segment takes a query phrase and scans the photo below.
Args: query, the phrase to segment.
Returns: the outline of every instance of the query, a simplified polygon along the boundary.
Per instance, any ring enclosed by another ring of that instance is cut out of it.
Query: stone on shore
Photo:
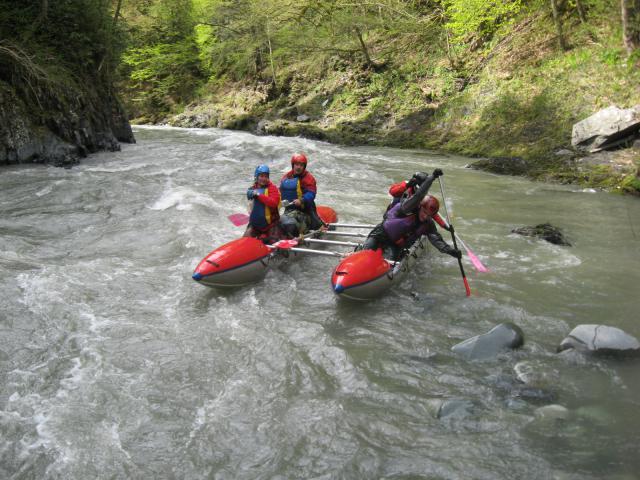
[[[640,104],[632,108],[622,110],[614,105],[601,110],[587,118],[575,124],[572,131],[572,145],[585,151],[594,152],[605,149],[618,146],[622,143],[631,144],[640,131]]]
[[[505,175],[512,175],[516,176],[525,175],[529,172],[530,166],[525,159],[517,157],[495,157],[478,160],[468,165],[468,168],[476,170],[481,170],[493,173]]]

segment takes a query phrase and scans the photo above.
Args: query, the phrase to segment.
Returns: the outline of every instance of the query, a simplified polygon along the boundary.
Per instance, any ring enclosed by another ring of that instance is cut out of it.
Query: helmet
[[[267,174],[268,177],[270,173],[269,167],[264,164],[257,166],[254,173],[254,177],[257,179],[260,174]]]
[[[420,203],[420,209],[426,209],[429,215],[432,216],[436,214],[439,210],[439,202],[437,198],[428,194]]]
[[[305,167],[306,169],[307,163],[307,157],[302,153],[296,153],[292,155],[291,160],[292,167],[294,163],[302,163]]]

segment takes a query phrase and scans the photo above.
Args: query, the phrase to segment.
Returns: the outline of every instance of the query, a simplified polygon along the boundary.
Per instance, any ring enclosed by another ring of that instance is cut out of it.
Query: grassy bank
[[[609,1],[591,5],[588,22],[582,22],[577,15],[566,15],[564,25],[569,47],[566,52],[559,47],[550,13],[540,6],[522,11],[512,21],[486,37],[475,37],[476,46],[461,49],[447,43],[421,48],[382,36],[369,38],[369,52],[374,62],[356,62],[344,56],[317,51],[260,73],[239,78],[219,75],[202,84],[189,101],[173,106],[170,112],[141,112],[137,122],[166,121],[175,125],[243,129],[278,135],[299,135],[345,144],[369,144],[406,147],[424,147],[476,157],[503,158],[501,171],[535,178],[638,193],[640,150],[631,148],[589,157],[572,150],[570,144],[572,125],[603,108],[613,104],[623,108],[640,104],[640,71],[634,58],[628,60],[622,47],[619,20]]]

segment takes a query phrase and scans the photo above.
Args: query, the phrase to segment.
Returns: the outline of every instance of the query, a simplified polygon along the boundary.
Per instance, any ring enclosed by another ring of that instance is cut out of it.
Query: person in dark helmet
[[[291,158],[291,170],[282,177],[280,184],[280,193],[283,201],[286,205],[285,210],[280,222],[283,230],[287,236],[294,237],[305,233],[310,229],[322,228],[324,224],[317,214],[315,200],[317,191],[316,180],[307,169],[308,160],[304,153],[294,153]]]
[[[427,176],[411,197],[405,198],[388,210],[383,221],[371,230],[363,245],[363,249],[389,249],[392,261],[398,260],[402,257],[402,253],[424,234],[429,240],[440,252],[448,254],[456,258],[461,258],[461,251],[448,245],[437,231],[434,221],[439,209],[439,203],[437,198],[427,194],[430,187],[434,180],[443,174],[442,169],[435,169],[432,175]]]
[[[262,240],[266,243],[272,243],[278,240],[283,236],[279,226],[279,219],[280,193],[277,187],[270,180],[270,171],[268,166],[263,164],[258,166],[255,170],[254,175],[254,183],[247,191],[247,199],[252,201],[251,211],[249,217],[249,223],[243,236],[249,236],[258,238]]]

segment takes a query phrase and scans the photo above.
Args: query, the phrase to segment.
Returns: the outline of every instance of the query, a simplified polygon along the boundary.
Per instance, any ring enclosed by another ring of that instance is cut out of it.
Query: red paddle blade
[[[469,284],[467,279],[465,278],[467,277],[463,277],[464,286],[465,286],[466,295],[467,297],[471,296],[471,292]]]
[[[239,226],[247,224],[249,221],[249,215],[241,213],[235,213],[237,214],[232,214],[228,216],[228,218],[235,226]]]
[[[281,249],[288,249],[294,247],[298,245],[298,241],[295,239],[292,239],[288,240],[281,240],[271,245],[271,247]]]

